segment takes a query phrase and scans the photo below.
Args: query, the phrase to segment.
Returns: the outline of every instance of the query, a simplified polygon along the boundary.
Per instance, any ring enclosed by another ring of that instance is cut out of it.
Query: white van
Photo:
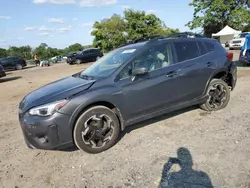
[[[246,32],[239,34],[239,35],[232,40],[231,40],[229,44],[229,48],[230,50],[233,49],[241,49],[245,42],[245,36],[250,33],[250,32]]]

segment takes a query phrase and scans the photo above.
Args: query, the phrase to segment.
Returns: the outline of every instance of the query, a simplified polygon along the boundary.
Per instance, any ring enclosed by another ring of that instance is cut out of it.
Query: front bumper
[[[59,113],[55,113],[54,115],[47,117],[31,116],[27,113],[23,114],[19,112],[19,119],[23,133],[24,137],[26,143],[29,148],[43,149],[47,150],[52,149],[62,149],[67,148],[74,145],[73,143],[72,132],[69,125],[70,116],[63,114]]]
[[[238,49],[243,48],[241,47],[245,44],[239,43],[230,43],[229,46],[229,48],[234,49]]]
[[[74,64],[75,63],[75,59],[69,58],[67,58],[66,62],[69,64]]]

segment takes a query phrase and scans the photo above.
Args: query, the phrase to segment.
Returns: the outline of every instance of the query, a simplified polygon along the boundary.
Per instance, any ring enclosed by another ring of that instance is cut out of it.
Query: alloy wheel
[[[226,93],[227,91],[224,85],[220,84],[217,84],[217,83],[213,85],[209,88],[208,95],[209,95],[208,104],[209,105],[211,109],[217,109],[221,107],[224,103],[226,100]]]
[[[82,132],[81,133],[82,139],[85,144],[88,145],[93,148],[101,148],[105,146],[111,139],[113,135],[114,131],[114,123],[109,116],[105,115],[106,114],[103,114],[99,115],[94,115],[90,117],[87,121],[85,121]]]

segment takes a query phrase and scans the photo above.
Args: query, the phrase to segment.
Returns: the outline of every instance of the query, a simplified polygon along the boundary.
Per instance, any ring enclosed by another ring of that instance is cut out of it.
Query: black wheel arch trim
[[[207,90],[212,79],[216,77],[215,76],[221,73],[226,74],[224,75],[228,75],[230,73],[228,69],[224,68],[219,70],[218,70],[211,75],[206,84],[205,88],[203,92],[203,95],[206,95]]]
[[[70,121],[70,129],[73,131],[75,124],[77,120],[83,112],[92,107],[97,106],[104,106],[108,108],[112,109],[117,116],[120,123],[120,127],[122,131],[123,130],[125,129],[125,123],[121,112],[119,108],[113,103],[109,101],[105,100],[99,100],[97,101],[93,101],[86,103],[85,103],[81,105],[77,108],[76,109],[73,113],[71,117],[69,123]],[[109,108],[112,106],[114,108]]]

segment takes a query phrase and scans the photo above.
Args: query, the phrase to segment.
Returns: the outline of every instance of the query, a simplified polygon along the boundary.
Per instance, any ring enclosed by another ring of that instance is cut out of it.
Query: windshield
[[[248,33],[242,33],[238,35],[239,36],[235,38],[245,38]]]
[[[91,77],[106,77],[110,75],[116,70],[127,60],[136,52],[136,48],[132,48],[128,49],[119,49],[112,51],[101,58],[93,64],[83,71],[80,75],[80,77],[88,76]]]

